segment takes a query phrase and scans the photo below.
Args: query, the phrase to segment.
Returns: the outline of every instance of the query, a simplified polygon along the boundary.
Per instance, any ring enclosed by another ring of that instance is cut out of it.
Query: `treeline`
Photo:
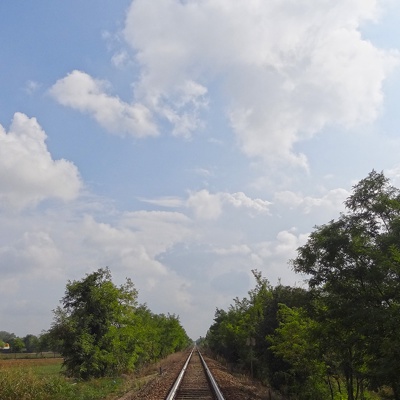
[[[38,338],[29,334],[25,339],[11,338],[11,349],[20,351],[25,347],[26,351],[40,351],[45,349],[60,353],[64,360],[63,365],[64,373],[68,376],[84,380],[108,376],[113,376],[132,371],[150,362],[154,362],[167,355],[181,350],[193,343],[181,325],[178,317],[174,315],[154,314],[143,304],[138,304],[138,292],[129,278],[119,287],[113,284],[110,269],[104,268],[87,275],[81,281],[68,281],[64,297],[60,300],[62,305],[54,309],[54,321],[50,329]]]
[[[5,353],[9,352],[16,353],[24,352],[31,353],[56,352],[57,344],[52,342],[50,336],[47,332],[43,332],[38,336],[31,334],[29,334],[23,337],[19,337],[12,333],[5,331],[0,331],[0,349],[3,349],[7,345],[10,347],[2,351]]]
[[[353,187],[353,192],[345,202],[346,212],[337,219],[315,228],[305,245],[299,248],[297,258],[290,261],[294,270],[307,276],[308,285],[306,289],[279,285],[274,287],[257,271],[253,271],[257,285],[249,294],[248,298],[238,299],[226,310],[217,309],[214,323],[209,329],[205,341],[211,350],[267,382],[291,399],[311,400],[332,399],[364,400],[369,399],[400,399],[400,191],[391,185],[383,174],[372,171],[368,176]]]

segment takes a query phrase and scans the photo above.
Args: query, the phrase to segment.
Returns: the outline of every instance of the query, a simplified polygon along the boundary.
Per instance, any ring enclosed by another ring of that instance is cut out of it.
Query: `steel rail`
[[[217,400],[225,400],[216,382],[214,377],[208,367],[200,351],[198,351],[198,353],[202,362],[208,378],[214,392],[217,398]]]
[[[193,353],[195,348],[193,348],[186,361],[180,373],[171,390],[166,398],[166,400],[173,400],[177,392],[182,381],[184,375]]]
[[[188,357],[173,386],[165,400],[174,400],[180,388],[183,379],[187,369],[188,365],[195,350],[196,350],[200,358],[202,366],[206,374],[207,379],[215,396],[217,400],[225,400],[216,382],[203,357],[198,349],[194,347]]]

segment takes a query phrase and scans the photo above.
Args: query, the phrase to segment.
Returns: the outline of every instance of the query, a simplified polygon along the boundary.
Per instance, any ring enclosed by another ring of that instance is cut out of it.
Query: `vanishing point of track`
[[[217,385],[201,354],[195,347],[190,354],[178,377],[165,400],[188,400],[192,399],[203,400],[225,400]]]

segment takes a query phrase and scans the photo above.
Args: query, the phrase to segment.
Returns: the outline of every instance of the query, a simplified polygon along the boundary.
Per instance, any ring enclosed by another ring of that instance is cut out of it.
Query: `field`
[[[4,353],[0,353],[0,360],[21,359],[25,360],[26,359],[34,359],[53,358],[59,358],[60,356],[59,354],[51,352],[31,353],[18,353],[2,352]]]
[[[0,399],[5,400],[86,400],[115,399],[124,391],[125,381],[120,378],[108,378],[92,380],[87,382],[78,382],[67,378],[60,374],[62,363],[62,358],[35,358],[23,359],[19,358],[15,359],[0,359]]]

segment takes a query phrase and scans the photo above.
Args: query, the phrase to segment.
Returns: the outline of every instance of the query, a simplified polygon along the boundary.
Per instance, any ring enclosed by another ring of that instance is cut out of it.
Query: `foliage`
[[[61,339],[60,339],[50,331],[42,331],[38,339],[37,351],[43,353],[43,352],[47,352],[60,353],[61,349],[62,343]]]
[[[396,372],[400,367],[399,311],[400,303],[400,191],[389,184],[388,180],[383,174],[372,171],[367,177],[354,186],[352,195],[346,201],[347,214],[341,214],[337,220],[316,228],[305,245],[299,249],[298,256],[293,262],[294,270],[310,275],[309,284],[319,305],[316,315],[318,322],[323,325],[326,336],[325,343],[331,342],[331,355],[335,354],[335,359],[331,361],[345,377],[347,394],[348,399],[352,400],[362,396],[365,385],[376,388],[385,385],[392,386],[395,399],[400,399],[400,385]]]
[[[98,270],[79,281],[68,282],[65,295],[61,301],[63,307],[58,307],[54,312],[55,320],[50,332],[50,339],[53,343],[58,343],[61,353],[64,358],[64,365],[67,375],[87,379],[94,377],[112,376],[128,371],[132,371],[135,367],[181,349],[188,344],[189,339],[175,316],[155,316],[143,305],[139,305],[137,301],[138,293],[131,280],[127,279],[125,284],[118,287],[112,282],[110,270],[107,268]]]
[[[10,347],[11,347],[11,351],[15,353],[18,353],[22,351],[23,348],[24,350],[25,345],[22,339],[17,337],[15,337],[15,338],[11,340]]]
[[[308,276],[308,290],[279,285],[273,288],[257,271],[253,271],[256,282],[256,288],[249,292],[249,297],[241,300],[236,298],[228,310],[217,309],[214,322],[203,341],[212,350],[243,369],[252,370],[255,375],[263,379],[268,378],[270,384],[295,399],[335,399],[361,400],[374,398],[373,392],[385,392],[385,398],[400,400],[400,381],[397,374],[400,369],[400,190],[391,186],[384,174],[373,171],[353,188],[353,192],[345,202],[346,212],[339,215],[338,219],[317,227],[310,235],[306,244],[298,249],[298,255],[291,263],[295,271]]]
[[[24,346],[26,350],[26,352],[30,353],[37,352],[39,349],[39,338],[32,334],[29,334],[22,338],[23,343],[24,341]]]
[[[298,399],[310,400],[313,399],[329,398],[329,387],[325,384],[327,377],[327,366],[321,357],[321,353],[320,342],[318,341],[319,331],[319,326],[316,321],[310,318],[304,309],[295,307],[291,308],[283,304],[280,304],[278,313],[279,325],[274,334],[267,337],[267,339],[271,344],[270,348],[274,353],[290,364],[286,377],[290,384],[286,390],[291,394],[295,394]]]
[[[0,331],[0,340],[1,340],[5,343],[9,343],[17,336],[13,333],[12,333],[5,331]]]
[[[283,303],[289,306],[306,306],[309,302],[307,292],[300,288],[293,288],[281,285],[273,288],[266,279],[262,277],[260,271],[252,270],[257,286],[249,292],[249,298],[239,299],[234,299],[234,304],[229,307],[228,311],[217,309],[214,321],[207,334],[205,342],[212,351],[259,377],[264,380],[268,377],[273,386],[279,388],[286,383],[285,374],[289,367],[288,363],[272,351],[266,337],[272,335],[279,324],[278,317],[279,304]]]

